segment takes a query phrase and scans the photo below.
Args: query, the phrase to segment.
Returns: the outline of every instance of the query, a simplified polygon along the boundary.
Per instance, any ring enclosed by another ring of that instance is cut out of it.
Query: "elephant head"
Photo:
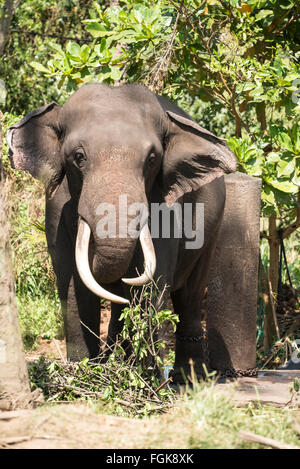
[[[99,238],[96,232],[98,203],[112,204],[117,210],[116,219],[119,224],[123,214],[117,212],[119,195],[126,194],[128,202],[147,204],[150,192],[154,184],[158,184],[165,202],[170,206],[188,192],[195,191],[212,180],[236,169],[236,158],[224,143],[210,132],[201,127],[176,105],[138,85],[126,85],[115,87],[97,84],[90,84],[82,87],[70,97],[63,107],[51,103],[31,112],[8,130],[7,139],[9,144],[12,167],[25,170],[44,182],[47,198],[53,197],[66,175],[70,194],[79,216],[79,221],[76,248],[76,262],[79,273],[84,283],[95,293],[112,301],[127,302],[127,300],[111,294],[99,284],[114,283],[124,276],[130,264],[137,242],[136,237]],[[145,273],[134,280],[124,279],[127,283],[138,285],[146,283],[153,276],[155,269],[155,253],[147,222],[140,229],[140,239],[145,258]]]

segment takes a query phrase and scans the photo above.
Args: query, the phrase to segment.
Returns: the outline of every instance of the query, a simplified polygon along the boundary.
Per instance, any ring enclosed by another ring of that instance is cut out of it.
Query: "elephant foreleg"
[[[64,319],[64,325],[66,338],[67,354],[68,359],[72,361],[77,361],[87,357],[91,359],[97,357],[100,352],[100,302],[98,297],[90,292],[82,283],[77,274],[74,274],[71,278],[68,287],[67,296],[60,292],[62,308]]]
[[[174,308],[174,312],[179,315],[179,324],[177,325],[176,336],[175,359],[173,381],[178,382],[184,382],[188,376],[191,376],[191,365],[193,362],[194,371],[199,378],[205,377],[205,373],[203,364],[208,365],[206,353],[206,344],[203,332],[202,321],[202,307],[208,279],[210,261],[214,251],[215,243],[211,243],[202,254],[189,277],[182,288],[172,293],[171,296]]]
[[[173,376],[173,382],[184,383],[191,374],[191,364],[193,363],[195,373],[200,377],[204,377],[204,370],[203,365],[205,362],[204,343],[203,330],[201,323],[201,306],[203,295],[199,295],[195,298],[191,299],[187,286],[171,294],[174,307],[174,311],[179,317],[179,323],[176,331],[175,360]]]
[[[63,313],[67,350],[67,358],[72,361],[76,361],[81,360],[86,357],[90,358],[94,358],[99,354],[100,350],[99,338],[100,332],[100,319],[101,311],[99,298],[86,288],[79,277],[76,269],[74,255],[67,237],[59,233],[59,242],[54,249],[49,249],[57,279],[57,285]]]
[[[123,321],[120,321],[120,316],[124,307],[124,305],[119,304],[115,303],[111,303],[111,316],[108,329],[107,344],[108,349],[108,353],[116,342],[118,337],[122,330],[123,326]]]

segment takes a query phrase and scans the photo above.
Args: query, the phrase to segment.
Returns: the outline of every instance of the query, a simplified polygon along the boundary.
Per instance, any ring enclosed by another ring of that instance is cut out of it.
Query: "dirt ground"
[[[38,409],[10,412],[0,412],[0,448],[33,449],[89,449],[160,448],[160,442],[155,432],[155,418],[139,419],[130,419],[97,413],[87,404],[68,404],[44,405]],[[176,448],[176,441],[170,435],[169,448]]]
[[[66,358],[66,345],[65,340],[60,340],[54,339],[52,340],[44,339],[40,337],[37,341],[37,347],[32,351],[26,353],[26,357],[27,361],[38,360],[42,355],[52,360]],[[108,325],[110,317],[110,308],[105,308],[101,312],[100,337],[103,342],[107,338]]]

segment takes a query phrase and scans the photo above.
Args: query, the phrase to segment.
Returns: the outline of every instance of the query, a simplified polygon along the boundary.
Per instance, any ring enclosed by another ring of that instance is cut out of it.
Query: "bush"
[[[15,286],[20,318],[20,324],[25,347],[30,348],[34,347],[39,336],[50,338],[62,336],[62,317],[56,287],[56,282],[49,254],[47,250],[45,234],[43,229],[44,221],[44,194],[44,187],[26,172],[13,170],[9,163],[7,143],[3,141],[3,168],[4,176],[7,182],[10,196],[8,202],[9,218],[11,230],[11,237],[13,257],[13,265],[15,277]],[[4,118],[4,134],[7,128],[22,117],[5,113]]]

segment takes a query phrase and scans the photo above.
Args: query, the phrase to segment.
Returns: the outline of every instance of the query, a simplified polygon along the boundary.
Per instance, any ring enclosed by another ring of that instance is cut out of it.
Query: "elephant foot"
[[[204,339],[203,332],[201,329],[197,331],[199,335],[187,335],[182,333],[180,334],[177,330],[176,337],[176,349],[174,369],[170,374],[172,377],[173,383],[180,384],[193,383],[206,378],[206,372],[204,354]]]
[[[182,366],[174,366],[174,369],[170,371],[169,375],[172,379],[172,383],[175,385],[189,385],[193,386],[194,383],[204,380],[206,378],[206,374],[204,369],[202,365],[186,365]]]

